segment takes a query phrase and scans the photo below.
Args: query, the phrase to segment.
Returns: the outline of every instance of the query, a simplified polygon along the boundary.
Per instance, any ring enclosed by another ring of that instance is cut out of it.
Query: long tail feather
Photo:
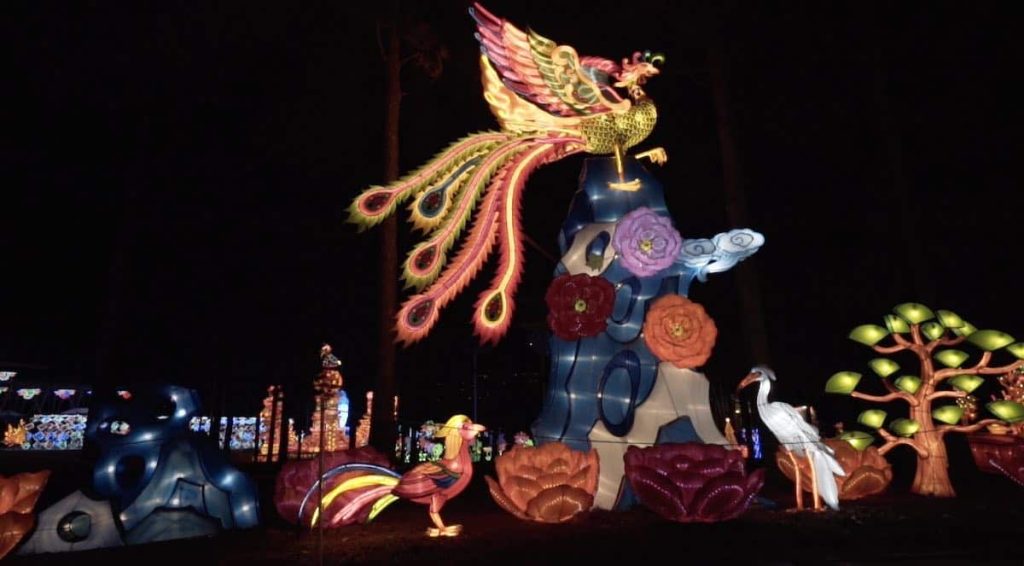
[[[300,504],[297,515],[297,519],[300,524],[305,521],[303,519],[307,505],[312,501],[315,502],[320,493],[320,487],[321,481],[326,485],[329,480],[338,476],[357,473],[361,475],[357,477],[374,476],[386,476],[395,478],[399,478],[400,474],[388,468],[379,465],[357,462],[352,463],[342,464],[327,471],[323,474],[322,479],[313,483],[307,491]]]
[[[335,525],[339,523],[349,522],[360,513],[365,510],[366,506],[373,504],[370,514],[371,516],[368,515],[367,520],[371,520],[385,508],[389,504],[398,499],[391,492],[393,486],[389,485],[383,485],[367,491],[361,494],[348,503],[331,518],[329,525]],[[386,503],[378,505],[382,501]]]
[[[444,179],[453,171],[470,159],[508,139],[508,134],[497,132],[485,132],[470,135],[454,143],[420,168],[396,182],[384,187],[374,186],[362,192],[349,207],[349,221],[358,225],[363,229],[374,226],[393,213],[397,205],[440,179]]]
[[[353,503],[360,502],[365,505],[370,494],[377,494],[371,499],[375,500],[382,496],[389,494],[392,488],[399,483],[399,478],[391,475],[380,475],[372,474],[351,478],[336,486],[324,495],[322,505],[325,509],[338,497],[347,491],[372,486],[378,486],[359,495],[343,507],[342,511],[351,507]],[[312,514],[311,526],[315,526],[319,516],[319,508]],[[358,509],[357,508],[348,514],[349,519]]]
[[[811,458],[814,468],[814,473],[816,477],[818,490],[820,496],[827,505],[834,510],[838,510],[839,506],[838,487],[833,470],[834,466],[838,466],[838,462],[829,462],[835,459],[826,453],[818,450],[811,450]],[[838,469],[842,470],[841,465]]]
[[[515,163],[511,171],[504,180],[504,195],[501,213],[500,254],[500,263],[491,287],[482,293],[476,303],[476,312],[473,319],[475,332],[484,343],[497,341],[508,331],[515,306],[513,298],[523,271],[523,243],[520,214],[522,190],[528,177],[538,167],[548,162],[558,154],[559,146],[547,143],[531,151]]]
[[[423,232],[429,232],[444,224],[447,218],[455,195],[461,195],[473,170],[483,159],[483,155],[478,155],[467,160],[449,174],[422,191],[409,206],[410,218],[414,228]]]
[[[491,179],[497,170],[526,146],[530,142],[516,139],[505,143],[491,151],[475,168],[465,187],[461,192],[450,213],[429,239],[415,246],[405,261],[403,275],[407,287],[422,288],[436,280],[446,261],[447,254],[461,234],[480,198],[486,190]]]
[[[437,321],[441,310],[473,279],[485,262],[494,246],[498,228],[498,218],[502,194],[501,185],[504,174],[502,169],[495,175],[464,244],[436,282],[424,292],[409,298],[403,305],[396,318],[396,330],[397,340],[406,344],[412,343],[426,336]]]

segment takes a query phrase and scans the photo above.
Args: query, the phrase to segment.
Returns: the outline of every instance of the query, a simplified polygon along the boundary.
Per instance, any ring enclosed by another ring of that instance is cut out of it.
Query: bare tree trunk
[[[731,227],[746,227],[748,219],[745,194],[742,185],[741,166],[733,133],[734,129],[728,94],[728,65],[720,29],[710,40],[708,54],[708,61],[722,161],[723,185],[726,201],[726,215]],[[757,363],[770,364],[770,355],[759,281],[754,265],[749,262],[743,262],[733,268],[736,278],[743,329],[750,348],[750,354]]]
[[[396,359],[394,325],[394,318],[397,308],[398,255],[397,250],[397,215],[391,215],[382,224],[379,278],[381,296],[378,371],[374,396],[376,406],[372,412],[371,436],[373,445],[387,455],[393,448],[395,435],[393,401],[396,391]],[[385,182],[390,183],[399,178],[399,122],[401,99],[401,63],[399,27],[399,0],[392,0],[386,52],[387,78],[385,132],[386,153],[385,158]]]

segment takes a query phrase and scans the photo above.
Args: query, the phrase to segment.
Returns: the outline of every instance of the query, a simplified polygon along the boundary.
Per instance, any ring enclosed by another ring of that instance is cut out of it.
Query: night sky
[[[334,344],[352,397],[373,386],[377,332],[378,234],[345,224],[345,209],[359,190],[384,181],[384,74],[375,9],[344,2],[265,3],[77,2],[8,5],[2,36],[6,44],[0,304],[0,362],[43,366],[24,374],[58,382],[121,383],[162,379],[208,390],[222,386],[238,409],[254,413],[266,385],[286,382],[300,395],[317,371],[320,342]],[[666,53],[667,65],[646,89],[659,107],[659,127],[639,149],[664,146],[670,161],[652,172],[664,183],[669,208],[683,237],[709,237],[728,228],[716,117],[708,61],[709,46],[721,46],[749,226],[765,235],[766,246],[742,265],[759,281],[769,334],[770,360],[753,360],[742,329],[735,272],[715,275],[689,293],[717,320],[721,336],[705,372],[720,389],[730,389],[755,362],[769,361],[779,374],[778,399],[829,405],[821,390],[828,376],[841,369],[863,370],[872,353],[845,338],[853,326],[878,321],[896,304],[912,300],[956,311],[977,326],[1024,335],[1020,304],[1020,99],[1010,91],[1022,66],[1021,45],[1008,4],[915,2],[838,4],[770,3],[601,2],[493,1],[489,10],[586,54],[619,59],[643,48]],[[545,250],[529,249],[513,332],[497,347],[479,351],[481,417],[527,425],[541,407],[541,384],[511,374],[546,373],[543,296],[557,257],[556,235],[575,188],[582,157],[574,157],[539,170],[527,185],[524,231]],[[477,50],[466,2],[403,2],[410,23],[405,48],[437,40],[445,50],[441,75],[432,79],[411,60],[403,68],[401,168],[408,172],[462,134],[497,127],[480,93]],[[400,388],[409,418],[444,418],[452,411],[469,412],[473,344],[468,323],[474,299],[491,274],[487,272],[445,313],[431,338],[399,353]],[[402,227],[400,258],[413,242]],[[918,252],[906,236],[916,229]]]

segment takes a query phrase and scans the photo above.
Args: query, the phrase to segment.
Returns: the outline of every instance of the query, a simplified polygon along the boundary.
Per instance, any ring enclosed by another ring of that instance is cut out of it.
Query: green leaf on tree
[[[958,336],[969,336],[978,330],[977,328],[965,321],[963,326],[952,329],[953,333]]]
[[[1012,354],[1019,359],[1024,359],[1024,342],[1017,342],[1006,347],[1006,350]]]
[[[912,395],[918,391],[922,383],[921,379],[917,376],[911,375],[903,375],[896,379],[894,383],[895,387],[903,391]]]
[[[983,350],[992,351],[1000,349],[1013,343],[1015,339],[1011,336],[1003,332],[996,330],[979,330],[970,335],[967,340]]]
[[[898,314],[903,318],[913,324],[917,324],[934,318],[933,312],[927,307],[918,303],[904,303],[894,307],[894,312]]]
[[[945,327],[938,323],[933,321],[921,325],[921,330],[924,335],[931,340],[936,340],[942,337],[945,332]]]
[[[890,423],[889,428],[892,432],[900,436],[907,437],[911,436],[920,430],[920,424],[914,419],[901,418],[895,420]]]
[[[885,316],[885,324],[890,333],[897,333],[904,334],[910,332],[910,327],[906,320],[896,315],[890,314]]]
[[[1007,422],[1012,423],[1024,420],[1024,405],[1010,400],[998,400],[987,404],[986,407],[989,411],[1000,419]]]
[[[849,338],[855,341],[868,346],[873,346],[886,337],[889,333],[886,329],[876,325],[866,324],[857,327],[851,331]]]
[[[862,376],[858,372],[842,371],[834,374],[830,377],[825,386],[826,393],[831,393],[848,395],[853,392]]]
[[[977,375],[965,374],[958,375],[950,379],[949,382],[952,386],[968,394],[972,392],[984,383],[984,378]]]
[[[961,317],[952,311],[944,310],[937,310],[936,314],[940,323],[947,328],[959,328],[964,326],[965,322]]]
[[[955,405],[944,405],[933,410],[932,415],[934,419],[949,425],[954,425],[959,423],[964,411],[962,407]]]
[[[953,368],[960,367],[970,356],[969,354],[960,350],[950,349],[945,350],[941,350],[934,355],[934,358],[947,367]]]
[[[899,370],[899,365],[894,361],[887,358],[877,358],[870,361],[868,364],[875,373],[881,377],[885,378]]]
[[[858,422],[866,426],[877,429],[883,425],[887,415],[886,411],[875,409],[862,411],[858,417]]]
[[[849,431],[840,435],[839,438],[847,442],[857,450],[862,451],[872,444],[874,440],[874,436],[862,431]]]

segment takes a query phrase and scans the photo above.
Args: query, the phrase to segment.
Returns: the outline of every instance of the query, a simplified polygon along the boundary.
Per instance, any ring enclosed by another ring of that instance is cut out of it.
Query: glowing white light
[[[175,415],[177,418],[181,418],[185,417],[186,413],[185,409],[181,408],[180,408],[176,410]]]

